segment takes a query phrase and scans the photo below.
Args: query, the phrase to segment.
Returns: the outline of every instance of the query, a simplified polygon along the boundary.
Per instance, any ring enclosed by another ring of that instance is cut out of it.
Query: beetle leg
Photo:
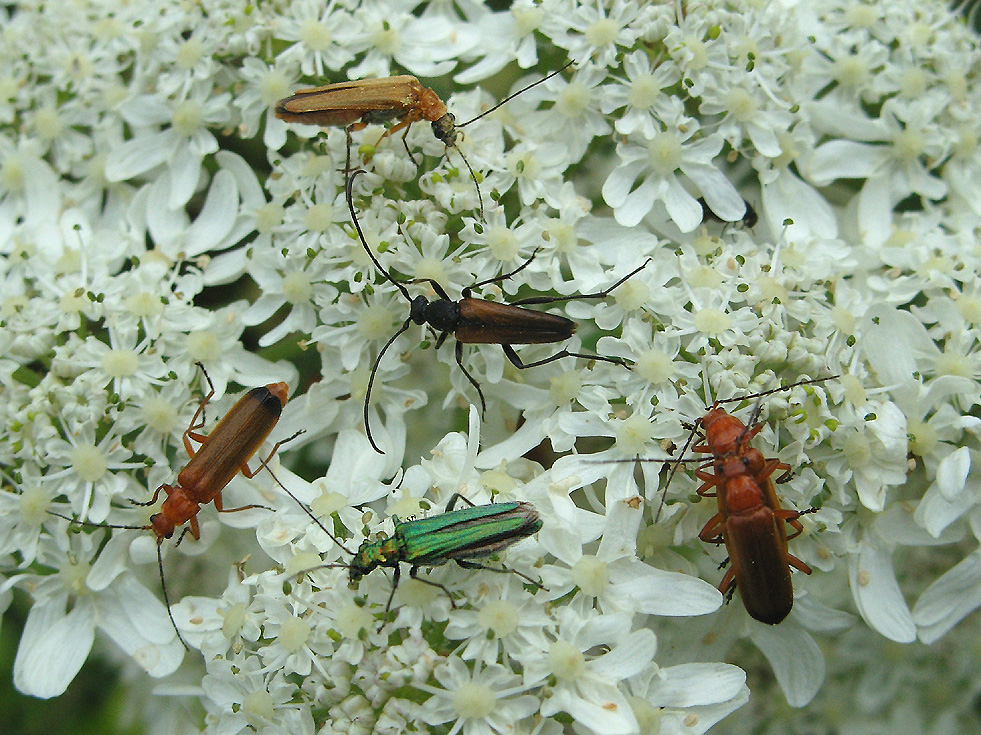
[[[463,343],[457,340],[455,347],[455,359],[460,369],[477,391],[481,406],[481,416],[483,417],[486,411],[486,406],[485,399],[479,384],[464,366],[462,361],[463,349]]]
[[[756,476],[757,482],[761,483],[771,476],[777,470],[787,470],[774,480],[779,484],[788,481],[793,475],[792,469],[789,464],[783,463],[776,459],[768,459],[763,468]]]
[[[200,368],[205,377],[209,387],[209,391],[202,399],[187,429],[183,435],[183,443],[188,456],[192,458],[196,452],[189,441],[192,439],[200,443],[205,442],[206,436],[201,434],[197,431],[205,426],[205,408],[214,395],[215,391],[213,384],[206,370],[201,362],[195,362],[196,366]]]
[[[787,537],[788,541],[800,535],[804,529],[798,518],[803,515],[816,512],[817,508],[813,508],[803,511],[781,509],[774,512],[774,516],[779,520],[783,520],[791,526],[796,531]]]
[[[407,137],[410,127],[409,125],[406,125],[405,130],[402,136],[402,142],[407,154],[416,166],[417,168],[417,176],[418,174],[418,170],[421,165],[421,161],[416,160],[416,159],[409,147],[407,143]]]
[[[514,366],[520,369],[524,369],[538,366],[556,361],[565,357],[578,357],[590,360],[597,360],[620,365],[629,369],[629,367],[623,358],[573,352],[563,349],[551,356],[543,359],[527,363],[524,363],[519,357],[511,345],[503,344],[501,346],[509,360]]]
[[[463,568],[474,570],[483,570],[501,573],[512,573],[522,578],[539,589],[545,590],[546,588],[541,583],[518,571],[504,566],[499,568],[486,566],[475,562],[459,559],[455,559],[456,563]]]
[[[702,497],[717,497],[717,492],[708,492],[710,489],[719,487],[724,485],[726,480],[725,476],[696,469],[695,474],[696,478],[703,481],[703,485],[696,490],[697,494]]]
[[[777,484],[781,484],[790,480],[794,474],[790,465],[783,463],[778,463],[775,469],[780,470],[784,470],[784,472],[773,481]]]
[[[235,508],[223,508],[222,494],[220,491],[213,499],[214,504],[218,512],[227,513],[243,511],[257,508],[272,511],[269,507],[258,504],[251,504]],[[197,521],[196,516],[189,519],[192,526],[197,526]],[[193,532],[194,537],[198,539],[198,534]]]
[[[440,589],[447,595],[453,609],[458,608],[448,588],[442,584],[431,580],[421,578],[417,576],[418,574],[419,567],[415,566],[410,566],[410,577],[415,580]]]
[[[517,306],[533,304],[544,304],[586,299],[603,298],[607,296],[614,290],[641,270],[645,268],[653,259],[649,258],[644,263],[620,279],[603,291],[586,294],[573,294],[568,296],[554,297],[540,296],[542,297],[532,297],[512,302],[512,305]]]
[[[704,542],[709,543],[722,544],[724,541],[719,528],[724,525],[724,520],[721,513],[717,513],[708,521],[698,534],[699,539]]]
[[[384,626],[391,608],[395,593],[399,583],[400,577],[400,565],[396,562],[394,569],[392,586],[384,611],[382,621],[378,628],[379,633]]]
[[[731,599],[736,587],[735,574],[734,567],[730,567],[726,572],[718,587],[720,591],[726,598],[727,604]]]
[[[806,574],[812,574],[812,569],[807,564],[791,554],[785,552],[784,557],[786,562],[791,566]]]
[[[289,442],[305,432],[302,428],[292,435],[284,439],[277,442],[272,448],[268,456],[264,459],[260,460],[260,466],[257,470],[253,471],[249,468],[247,462],[243,464],[240,470],[247,478],[251,479],[263,469],[261,468],[267,468],[268,463],[276,453],[280,446]]]
[[[149,501],[143,502],[133,500],[129,500],[132,505],[143,506],[149,506],[155,504],[160,493],[163,490],[168,497],[174,490],[175,486],[163,484],[154,491],[153,495]]]
[[[468,504],[471,507],[475,507],[475,504],[459,492],[454,492],[446,506],[444,512],[449,512],[455,507],[457,500],[461,500]]]

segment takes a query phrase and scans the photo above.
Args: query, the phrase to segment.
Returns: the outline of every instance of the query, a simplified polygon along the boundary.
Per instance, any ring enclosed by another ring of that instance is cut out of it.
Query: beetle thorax
[[[443,299],[439,299],[428,303],[424,306],[424,321],[440,332],[453,332],[459,324],[459,307],[457,303]],[[415,319],[415,302],[414,300],[412,312],[413,319],[418,324],[425,323]]]
[[[744,513],[751,511],[765,504],[764,494],[760,486],[751,476],[743,474],[726,481],[724,502],[730,515]]]

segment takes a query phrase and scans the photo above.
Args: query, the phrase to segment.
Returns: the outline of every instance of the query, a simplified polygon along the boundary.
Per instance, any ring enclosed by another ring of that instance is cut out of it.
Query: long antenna
[[[515,97],[536,86],[543,83],[556,76],[574,64],[575,60],[570,60],[568,63],[544,77],[511,94],[492,107],[466,122],[456,125],[457,129],[463,127],[495,111]]]
[[[157,548],[158,569],[165,605],[169,618],[180,642],[186,650],[190,650],[189,646],[183,638],[178,628],[172,612],[165,580],[165,576],[163,571],[162,558],[162,539],[158,539]]]
[[[171,605],[163,571],[162,558],[162,543],[163,537],[158,537],[157,544],[158,571],[166,609],[173,628],[179,641],[186,650],[191,650],[189,646],[182,636],[171,611]],[[129,530],[152,530],[152,525],[137,526],[133,525],[120,525],[96,523],[69,517],[49,510],[48,513],[80,526]]]
[[[365,251],[376,268],[387,280],[397,287],[407,301],[411,304],[412,299],[404,285],[393,277],[380,263],[368,245],[362,229],[359,222],[353,200],[353,186],[356,176],[367,172],[360,168],[352,171],[348,178],[346,186],[346,197],[352,219],[362,245]]]
[[[285,486],[276,476],[265,460],[260,460],[260,464],[267,470],[277,484],[290,498],[294,500],[315,524],[339,547],[344,551],[353,556],[353,552],[346,548],[334,534],[327,530],[323,523],[319,520],[309,507],[298,498],[289,490]]]

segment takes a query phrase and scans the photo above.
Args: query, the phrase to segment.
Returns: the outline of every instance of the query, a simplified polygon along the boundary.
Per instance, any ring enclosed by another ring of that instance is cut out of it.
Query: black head
[[[410,303],[410,318],[416,325],[424,325],[427,321],[429,314],[429,309],[430,301],[424,296],[421,295],[414,298]]]
[[[433,133],[435,137],[449,147],[455,147],[459,133],[455,124],[455,116],[451,113],[447,113],[436,120],[432,122]]]

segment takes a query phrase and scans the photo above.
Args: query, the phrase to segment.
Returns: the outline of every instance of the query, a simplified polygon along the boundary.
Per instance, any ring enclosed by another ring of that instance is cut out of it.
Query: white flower
[[[35,601],[27,620],[14,664],[14,683],[21,692],[42,698],[50,698],[63,693],[85,661],[92,646],[96,629],[102,630],[139,663],[151,676],[160,677],[172,673],[181,662],[183,652],[163,605],[124,566],[128,539],[113,538],[94,562],[98,546],[90,535],[71,546],[70,561],[65,561],[64,552],[49,539],[39,547],[38,560],[44,566],[58,565],[54,575],[20,575],[7,581],[6,585],[30,583]]]
[[[630,138],[628,143],[618,145],[617,151],[620,162],[603,184],[603,199],[613,208],[617,221],[624,226],[635,226],[647,215],[658,201],[662,202],[668,216],[682,232],[691,232],[702,220],[701,204],[684,187],[678,173],[685,177],[705,200],[712,211],[724,220],[737,219],[742,216],[744,205],[737,191],[713,162],[723,146],[723,139],[715,133],[699,138],[694,137],[700,133],[697,121],[684,115],[679,105],[661,123],[661,128],[650,138],[637,141],[635,136]]]
[[[435,669],[434,676],[444,689],[427,686],[419,687],[434,695],[422,706],[421,719],[432,726],[455,720],[448,734],[453,735],[461,731],[466,735],[504,735],[513,731],[517,722],[534,714],[540,706],[537,698],[531,695],[513,696],[531,687],[521,683],[521,678],[498,665],[477,666],[472,673],[461,660],[453,658]]]

